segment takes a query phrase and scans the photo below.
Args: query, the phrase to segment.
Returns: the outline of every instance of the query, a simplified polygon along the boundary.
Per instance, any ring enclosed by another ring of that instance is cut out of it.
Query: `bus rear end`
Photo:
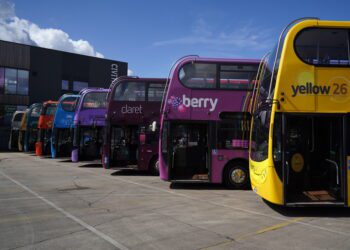
[[[35,151],[35,144],[37,140],[38,134],[38,122],[42,107],[42,103],[33,103],[29,108],[28,117],[27,115],[26,131],[25,129],[24,137],[23,148],[25,152],[34,151]]]
[[[161,100],[163,95],[165,83],[165,79],[153,78],[121,77],[112,85],[108,98],[108,103],[105,136],[103,151],[103,164],[105,168],[116,167],[130,167],[145,171],[158,172],[158,153],[159,117]]]
[[[24,111],[15,111],[11,120],[11,129],[8,147],[9,150],[13,150],[18,149],[18,140],[20,127],[22,118],[24,114]]]
[[[89,88],[82,91],[80,100],[77,105],[74,118],[74,124],[73,147],[71,155],[71,160],[75,163],[81,159],[93,159],[101,157],[101,149],[103,142],[103,130],[105,126],[106,112],[106,101],[109,90],[100,88],[100,89]]]
[[[36,155],[40,156],[43,155],[50,154],[50,142],[51,138],[52,128],[53,121],[57,106],[58,101],[47,101],[45,102],[44,102],[42,110],[39,118],[38,125],[38,137],[37,141],[35,145],[35,151]]]
[[[196,181],[216,183],[225,183],[228,188],[246,188],[249,182],[248,161],[248,142],[250,121],[249,106],[252,88],[259,61],[255,60],[244,60],[224,59],[202,58],[194,56],[190,56],[180,59],[174,66],[170,75],[162,105],[161,118],[161,135],[159,152],[160,156],[160,178],[169,181]]]
[[[73,134],[74,125],[73,121],[76,104],[80,97],[80,95],[65,94],[59,100],[55,114],[54,120],[52,128],[51,143],[51,157],[55,158],[59,156],[70,156],[72,148]]]

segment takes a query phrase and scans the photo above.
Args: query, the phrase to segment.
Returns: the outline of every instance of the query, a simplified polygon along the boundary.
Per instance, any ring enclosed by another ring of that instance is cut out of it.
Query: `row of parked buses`
[[[58,102],[49,101],[42,104],[33,104],[24,112],[15,112],[13,119],[13,130],[9,145],[25,151],[36,150],[36,154],[50,154],[54,157],[69,155],[74,162],[87,157],[100,157],[104,168],[131,166],[157,174],[165,181],[190,181],[223,183],[230,188],[247,188],[251,184],[252,190],[268,201],[276,204],[288,206],[322,205],[349,206],[350,184],[350,94],[350,22],[332,21],[323,21],[313,18],[295,20],[283,30],[274,49],[261,60],[214,59],[189,56],[182,58],[175,63],[167,79],[121,77],[112,83],[109,89],[84,89],[77,95],[63,95]]]

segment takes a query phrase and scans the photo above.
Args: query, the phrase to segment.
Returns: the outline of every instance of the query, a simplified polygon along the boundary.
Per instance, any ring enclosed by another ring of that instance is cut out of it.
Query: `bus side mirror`
[[[153,121],[150,127],[151,131],[154,132],[156,131],[157,127],[157,122],[155,121]]]

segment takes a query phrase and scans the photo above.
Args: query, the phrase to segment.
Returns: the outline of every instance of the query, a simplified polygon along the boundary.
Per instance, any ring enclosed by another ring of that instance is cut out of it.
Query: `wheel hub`
[[[231,173],[231,178],[232,182],[240,184],[244,182],[246,178],[246,175],[244,171],[240,169],[234,169]]]

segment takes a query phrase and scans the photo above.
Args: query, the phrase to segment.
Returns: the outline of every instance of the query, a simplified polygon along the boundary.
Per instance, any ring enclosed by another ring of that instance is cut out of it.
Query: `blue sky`
[[[272,47],[284,26],[294,19],[306,16],[316,16],[322,19],[343,20],[350,20],[350,1],[309,1],[305,0],[283,1],[275,1],[193,0],[179,0],[175,1],[157,0],[140,1],[132,0],[109,1],[79,0],[69,1],[65,0],[57,1],[38,0],[34,1],[22,0],[15,0],[15,14],[18,18],[27,20],[44,29],[52,28],[61,30],[68,34],[71,39],[76,40],[82,39],[88,41],[97,52],[101,53],[107,58],[125,61],[129,63],[129,67],[135,75],[149,77],[167,77],[173,62],[184,55],[193,54],[202,56],[217,57],[260,58]]]

